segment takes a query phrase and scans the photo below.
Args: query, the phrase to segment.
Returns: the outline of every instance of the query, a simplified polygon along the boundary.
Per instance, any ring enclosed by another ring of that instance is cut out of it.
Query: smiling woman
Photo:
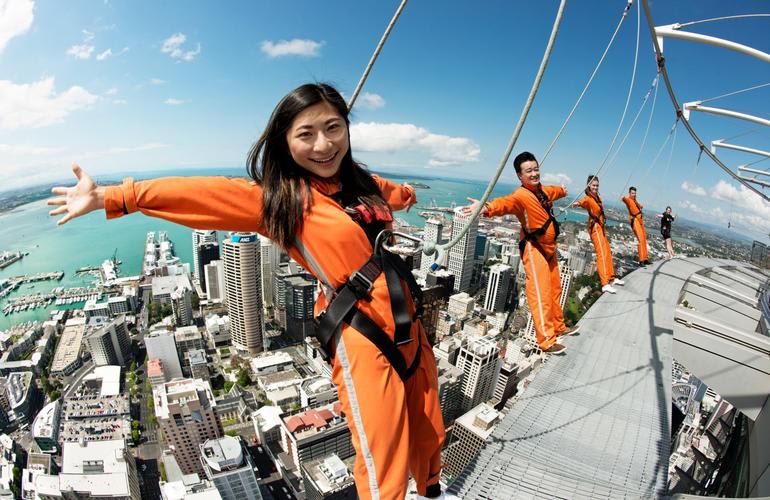
[[[319,280],[322,292],[315,303],[319,319],[318,337],[324,353],[332,362],[332,376],[351,432],[356,454],[355,476],[359,495],[363,498],[404,498],[410,472],[421,495],[437,498],[444,427],[438,397],[436,362],[417,314],[420,290],[403,261],[377,244],[391,227],[392,211],[407,208],[416,202],[414,189],[374,176],[353,160],[349,140],[348,107],[339,93],[328,84],[306,84],[290,92],[276,107],[264,131],[251,150],[248,161],[249,172],[254,181],[216,177],[169,178],[135,182],[129,178],[120,187],[99,187],[76,165],[72,168],[79,181],[75,187],[55,187],[52,192],[62,196],[49,200],[52,215],[65,214],[60,223],[102,208],[110,219],[137,211],[198,229],[212,229],[252,233],[240,236],[251,242],[256,231],[279,243],[290,256]],[[254,354],[262,350],[260,339],[239,348]]]

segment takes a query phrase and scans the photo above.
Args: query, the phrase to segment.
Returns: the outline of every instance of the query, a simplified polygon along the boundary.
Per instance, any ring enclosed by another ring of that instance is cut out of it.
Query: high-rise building
[[[426,336],[431,346],[435,345],[436,341],[436,335],[439,315],[444,306],[447,304],[449,295],[444,287],[439,285],[436,285],[422,289],[422,312],[421,319]]]
[[[470,215],[464,215],[461,208],[456,208],[454,212],[454,216],[452,224],[452,240],[467,226],[469,226],[468,230],[455,246],[450,249],[448,263],[448,270],[454,274],[456,278],[454,283],[455,291],[468,291],[471,286],[471,281],[475,257],[476,239],[478,228],[478,219],[472,219]]]
[[[285,295],[286,319],[286,328],[289,336],[298,342],[303,341],[306,336],[312,336],[313,332],[313,328],[316,282],[314,279],[309,279],[303,276],[290,276],[285,279],[284,291]]]
[[[184,376],[183,375],[176,345],[174,333],[166,331],[155,331],[145,336],[144,340],[148,358],[161,360],[163,371],[167,381]]]
[[[758,267],[766,269],[770,269],[770,248],[766,245],[758,241],[754,241],[752,245],[751,256],[750,260],[752,264]]]
[[[193,320],[192,301],[192,291],[185,288],[179,288],[171,293],[170,297],[171,301],[172,310],[175,319],[176,325],[181,326],[191,325]]]
[[[193,230],[192,234],[193,266],[194,280],[201,284],[201,287],[205,289],[203,282],[204,278],[201,274],[204,265],[209,262],[201,263],[199,249],[201,244],[218,244],[218,239],[217,232],[212,230]],[[214,257],[213,261],[218,257]]]
[[[294,468],[299,469],[301,463],[326,456],[331,453],[337,454],[340,458],[345,459],[355,454],[352,444],[350,431],[344,418],[341,413],[341,405],[338,401],[330,405],[316,409],[311,409],[301,413],[282,419],[281,424],[281,441],[282,447],[293,461]]]
[[[335,454],[301,463],[303,481],[305,488],[305,496],[307,500],[354,500],[358,498],[352,471],[355,457],[351,457],[343,461]]]
[[[273,241],[266,237],[260,235],[261,269],[263,303],[264,311],[272,313],[274,305],[274,288],[272,282],[272,278],[280,263],[281,250]]]
[[[446,479],[457,477],[476,455],[486,440],[491,434],[500,418],[500,413],[485,403],[481,403],[470,410],[455,421],[452,436],[452,441],[447,448],[444,463],[446,464],[442,473]]]
[[[204,266],[205,282],[205,291],[209,302],[221,302],[225,300],[224,266],[222,260],[215,260]]]
[[[423,232],[423,241],[438,244],[442,242],[443,225],[442,221],[434,218],[431,218],[426,220]],[[429,271],[434,261],[433,256],[426,256],[421,260],[420,271],[426,273]]]
[[[217,439],[210,439],[199,445],[201,460],[206,476],[214,485],[221,496],[222,500],[242,500],[246,499],[261,500],[262,497],[254,470],[255,467],[250,455],[240,437],[225,436]]]
[[[475,303],[475,299],[467,294],[466,292],[460,292],[449,297],[447,311],[453,318],[460,319],[464,319],[470,316],[474,309]]]
[[[287,317],[287,305],[286,301],[287,293],[287,279],[293,277],[301,277],[308,281],[315,281],[314,277],[305,271],[297,264],[293,261],[279,266],[273,274],[274,304],[274,311],[275,319],[282,328],[288,328]]]
[[[97,321],[102,318],[92,318],[87,327],[83,338],[90,352],[95,365],[100,366],[110,365],[129,366],[131,359],[131,344],[130,335],[126,326],[124,317],[121,316],[111,321]]]
[[[499,312],[503,311],[508,301],[513,281],[513,267],[503,264],[493,264],[489,270],[489,279],[487,285],[484,305],[484,309],[495,312]]]
[[[197,249],[197,262],[196,275],[199,276],[198,281],[202,290],[206,291],[206,283],[205,266],[212,262],[212,261],[219,260],[220,256],[220,249],[218,243],[215,242],[211,243],[201,243]]]
[[[201,333],[195,325],[177,328],[174,333],[174,338],[179,359],[185,376],[190,376],[190,362],[188,353],[193,350],[205,350],[206,344]]]
[[[127,448],[125,439],[112,440],[69,442],[63,444],[62,459],[62,468],[58,475],[40,474],[35,478],[35,489],[38,497],[42,500],[108,499],[115,500],[140,500],[141,496],[135,459]]]
[[[494,392],[493,397],[496,402],[495,410],[496,408],[500,412],[512,395],[514,395],[517,378],[517,365],[503,361],[500,370]]]
[[[468,411],[480,403],[486,401],[492,397],[500,367],[499,350],[494,340],[487,337],[470,338],[467,345],[461,348],[457,360],[456,365],[464,374],[462,389],[461,411]]]
[[[153,388],[155,414],[164,439],[185,474],[197,473],[204,474],[204,469],[201,459],[199,445],[210,439],[220,438],[223,434],[221,423],[215,411],[216,403],[209,382],[198,379],[176,379]]]
[[[260,244],[256,233],[233,233],[223,241],[223,255],[225,274],[225,287],[230,324],[232,345],[239,351],[255,354],[263,351],[263,342],[264,322],[262,296]]]
[[[459,413],[462,396],[463,371],[452,365],[445,359],[438,359],[437,364],[439,395],[439,399],[444,425],[449,426],[455,419]]]

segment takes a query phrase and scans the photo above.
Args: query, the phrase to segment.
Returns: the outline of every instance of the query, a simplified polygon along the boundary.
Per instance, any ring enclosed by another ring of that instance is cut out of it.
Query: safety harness
[[[528,232],[523,226],[522,230],[524,234],[523,238],[519,242],[519,249],[520,255],[523,255],[527,241],[536,246],[544,255],[545,253],[539,243],[540,238],[544,236],[550,225],[553,224],[555,233],[554,239],[558,237],[560,233],[560,226],[553,213],[553,204],[543,190],[541,184],[538,184],[537,189],[533,190],[525,187],[528,191],[535,195],[541,207],[548,216],[548,220],[539,228]]]
[[[589,218],[589,233],[592,233],[593,229],[596,224],[599,224],[604,232],[605,222],[606,218],[604,213],[603,204],[601,200],[598,196],[586,191],[586,194],[593,199],[598,205],[600,210],[598,216],[593,215],[590,210],[587,210]]]
[[[642,215],[642,210],[639,205],[635,198],[631,198],[632,202],[633,200],[635,207],[636,205],[637,212],[633,214],[630,214],[631,220],[631,222],[632,226],[636,218]]]
[[[345,206],[344,201],[339,194],[333,197],[362,228],[372,244],[373,254],[361,268],[351,274],[347,281],[334,292],[326,308],[315,320],[316,328],[315,336],[319,341],[323,358],[329,362],[333,356],[342,330],[342,323],[346,323],[370,340],[388,360],[403,381],[409,380],[419,364],[421,351],[419,340],[414,360],[408,365],[398,348],[413,341],[410,335],[412,323],[421,315],[422,292],[405,262],[397,255],[385,249],[382,243],[390,238],[390,231],[385,228],[386,223],[392,221],[392,215],[384,209],[370,207],[363,203]],[[385,276],[395,327],[394,340],[375,322],[360,310],[356,305],[359,300],[370,301],[374,282],[383,272]],[[401,283],[403,278],[415,300],[416,312],[413,317],[409,312],[409,303]]]

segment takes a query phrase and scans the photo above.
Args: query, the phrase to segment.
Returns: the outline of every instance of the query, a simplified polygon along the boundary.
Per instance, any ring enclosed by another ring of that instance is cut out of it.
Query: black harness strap
[[[642,215],[642,210],[639,206],[638,201],[637,203],[636,199],[632,199],[636,207],[637,211],[635,214],[631,214],[631,224],[633,224],[634,220],[638,217]]]
[[[594,216],[589,209],[588,211],[589,221],[589,233],[593,232],[594,225],[599,224],[603,232],[605,224],[604,221],[606,219],[603,208],[603,204],[600,198],[586,191],[586,194],[593,199],[598,205],[600,209],[599,216]]]
[[[522,255],[527,242],[530,242],[538,248],[543,254],[543,248],[538,244],[539,239],[543,237],[551,224],[554,223],[555,239],[560,235],[560,227],[558,222],[553,213],[553,204],[542,189],[542,185],[538,185],[537,191],[528,190],[535,195],[541,207],[548,214],[548,220],[540,228],[530,231],[523,228],[524,236],[519,242],[520,255]]]

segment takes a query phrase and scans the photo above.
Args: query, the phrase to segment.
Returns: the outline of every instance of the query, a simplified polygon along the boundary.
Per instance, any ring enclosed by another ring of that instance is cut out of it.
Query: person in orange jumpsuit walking
[[[275,241],[296,261],[315,275],[322,290],[316,302],[316,313],[329,309],[318,321],[327,321],[336,302],[343,296],[351,299],[347,312],[333,328],[330,342],[324,346],[332,357],[332,375],[356,450],[355,480],[360,498],[404,499],[410,474],[414,477],[419,495],[431,498],[439,497],[440,454],[445,434],[439,401],[436,361],[418,318],[408,278],[390,273],[386,255],[376,254],[374,241],[380,230],[389,228],[393,210],[407,208],[416,202],[414,189],[372,175],[354,161],[350,150],[348,109],[340,93],[326,84],[306,84],[287,94],[276,107],[265,130],[250,152],[248,164],[252,180],[220,177],[176,177],[136,182],[129,178],[121,186],[99,187],[76,165],[72,166],[78,181],[75,187],[57,187],[52,190],[58,197],[50,199],[51,215],[66,214],[58,223],[104,208],[108,220],[138,211],[193,228],[262,233]]]
[[[602,286],[602,292],[616,293],[616,289],[611,285],[624,285],[623,281],[615,277],[611,251],[606,235],[605,228],[606,221],[601,198],[599,194],[599,178],[591,174],[586,181],[587,186],[585,190],[586,196],[571,206],[584,208],[588,213],[588,229],[595,251],[598,272]]]
[[[631,185],[628,195],[621,198],[628,210],[629,214],[629,222],[638,242],[638,249],[639,265],[644,266],[649,264],[648,255],[648,251],[642,211],[643,205],[637,199],[637,189]]]
[[[494,199],[486,204],[480,215],[490,217],[512,214],[516,215],[521,225],[521,237],[519,245],[521,261],[526,273],[526,295],[533,321],[538,345],[543,352],[551,354],[563,354],[567,348],[558,342],[558,336],[577,334],[579,325],[570,329],[565,326],[561,304],[561,284],[557,256],[556,241],[559,231],[558,223],[553,214],[553,202],[567,195],[567,189],[563,186],[541,185],[540,180],[540,169],[534,154],[525,151],[516,157],[513,163],[518,177],[522,185],[511,194]],[[477,207],[478,200],[468,198],[474,204],[462,208],[464,213],[469,214]]]

